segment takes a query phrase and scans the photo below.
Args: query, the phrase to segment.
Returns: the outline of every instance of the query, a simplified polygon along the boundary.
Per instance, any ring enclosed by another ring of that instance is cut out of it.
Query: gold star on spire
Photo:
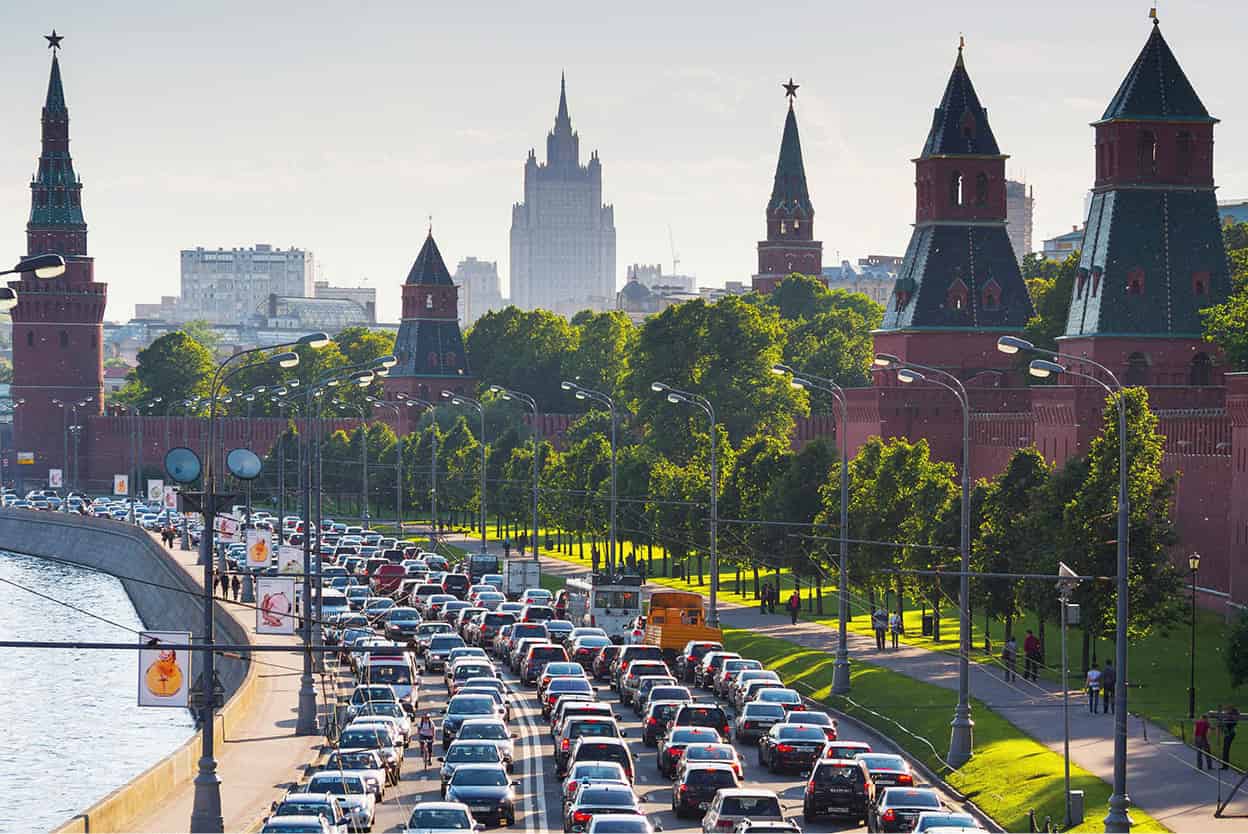
[[[48,48],[55,50],[59,50],[61,47],[60,43],[64,36],[59,36],[54,28],[50,35],[46,35],[44,36],[48,43]]]

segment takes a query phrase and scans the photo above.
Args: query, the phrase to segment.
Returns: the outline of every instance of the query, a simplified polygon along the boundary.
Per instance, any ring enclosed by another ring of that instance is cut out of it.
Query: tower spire
[[[560,95],[555,123],[556,130],[565,127],[570,131],[571,125],[566,96],[566,73],[561,70]]]

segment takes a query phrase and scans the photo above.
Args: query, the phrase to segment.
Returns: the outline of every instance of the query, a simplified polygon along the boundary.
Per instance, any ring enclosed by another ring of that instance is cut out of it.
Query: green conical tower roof
[[[784,127],[771,198],[768,205],[768,214],[780,212],[788,216],[809,217],[813,215],[813,206],[810,200],[804,168],[800,139],[794,108],[790,103]]]
[[[1101,118],[1102,122],[1114,120],[1154,120],[1216,122],[1209,114],[1161,33],[1156,18],[1148,40]]]

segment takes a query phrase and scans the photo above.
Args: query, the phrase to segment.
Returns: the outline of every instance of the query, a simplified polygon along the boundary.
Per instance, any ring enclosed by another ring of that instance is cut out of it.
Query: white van
[[[395,647],[396,651],[390,652],[380,647],[371,648],[367,658],[360,668],[360,684],[386,684],[392,686],[400,702],[409,715],[414,714],[419,704],[419,681],[410,657],[402,647]]]

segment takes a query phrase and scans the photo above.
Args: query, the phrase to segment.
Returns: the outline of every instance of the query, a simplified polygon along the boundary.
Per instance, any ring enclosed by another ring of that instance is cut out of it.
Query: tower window
[[[437,369],[439,365],[439,358],[437,352],[429,352],[427,356],[427,361],[429,369]]]
[[[1137,146],[1137,172],[1139,176],[1152,176],[1156,174],[1156,141],[1155,134],[1148,130],[1141,130],[1138,135]]]
[[[988,188],[989,184],[987,175],[981,171],[976,177],[975,200],[977,206],[985,206],[988,198]]]
[[[950,200],[952,205],[957,206],[963,205],[964,198],[963,191],[963,178],[960,172],[956,171],[951,175],[950,188]]]
[[[989,279],[984,288],[982,294],[982,305],[984,310],[991,311],[996,311],[1000,309],[1001,297],[1001,289],[999,284],[993,279]]]
[[[1189,385],[1196,386],[1206,386],[1211,384],[1212,370],[1212,361],[1208,354],[1202,352],[1197,354],[1193,359],[1189,371]]]
[[[1149,360],[1143,353],[1135,352],[1128,356],[1124,382],[1128,385],[1142,386],[1148,384]]]
[[[793,229],[795,233],[800,229],[800,219],[795,219],[793,222]]]
[[[1208,293],[1210,276],[1209,272],[1197,272],[1192,275],[1193,283],[1193,293],[1197,296],[1203,296]]]
[[[1126,292],[1129,295],[1143,295],[1144,289],[1145,274],[1143,269],[1138,266],[1128,271],[1127,275]]]
[[[62,330],[59,334],[59,344],[62,349],[68,347],[69,341],[68,331]]]
[[[1095,268],[1092,272],[1092,277],[1091,296],[1096,297],[1099,288],[1099,284],[1102,274],[1101,268]]]
[[[431,311],[434,307],[434,298],[432,294],[427,294],[426,299],[426,309]]]
[[[1088,278],[1088,272],[1081,268],[1078,272],[1076,287],[1076,299],[1082,299],[1083,295]]]
[[[963,112],[960,126],[962,135],[965,139],[972,139],[976,131],[976,121],[973,113],[968,109]]]
[[[26,337],[26,343],[28,347],[33,347],[34,341],[33,331],[28,330]]]
[[[959,313],[967,310],[969,299],[969,291],[967,285],[960,279],[955,279],[948,291],[946,301],[946,310]]]
[[[1179,177],[1191,177],[1192,169],[1193,141],[1192,134],[1188,131],[1180,131],[1177,136],[1176,147],[1176,172]]]
[[[781,221],[780,226],[780,233],[782,236],[787,234],[788,230],[786,221]]]

